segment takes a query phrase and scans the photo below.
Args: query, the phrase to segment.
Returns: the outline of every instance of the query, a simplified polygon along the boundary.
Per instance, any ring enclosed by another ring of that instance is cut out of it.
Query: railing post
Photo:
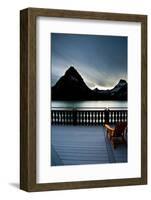
[[[106,108],[104,114],[105,112],[105,124],[108,124],[109,122],[109,110],[110,109]]]
[[[77,111],[75,110],[73,110],[73,125],[77,125]]]

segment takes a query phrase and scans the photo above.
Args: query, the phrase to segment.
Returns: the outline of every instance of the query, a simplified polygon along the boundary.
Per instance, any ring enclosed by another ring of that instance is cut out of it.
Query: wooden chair
[[[119,122],[121,123],[117,123],[115,127],[113,129],[110,125],[106,124],[105,125],[107,136],[111,142],[113,146],[113,148],[116,148],[116,142],[119,137],[121,139],[120,143],[127,144],[125,137],[126,137],[127,131],[127,123],[123,122]]]

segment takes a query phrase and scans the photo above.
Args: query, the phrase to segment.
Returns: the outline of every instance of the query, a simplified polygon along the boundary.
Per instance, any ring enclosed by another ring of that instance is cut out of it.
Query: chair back
[[[116,137],[120,137],[123,133],[124,135],[124,132],[127,126],[127,123],[123,122],[119,122],[121,123],[117,123],[115,127],[114,137],[115,136]]]

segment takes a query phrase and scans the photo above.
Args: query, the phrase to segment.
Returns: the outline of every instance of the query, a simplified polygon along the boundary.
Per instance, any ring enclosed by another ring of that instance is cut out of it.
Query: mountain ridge
[[[121,79],[119,81],[117,85],[116,85],[111,89],[104,90],[100,90],[97,88],[96,88],[93,90],[92,90],[87,86],[79,72],[72,66],[69,66],[71,67],[67,69],[65,73],[57,82],[52,88],[52,100],[98,100],[127,100],[127,83],[125,80]]]

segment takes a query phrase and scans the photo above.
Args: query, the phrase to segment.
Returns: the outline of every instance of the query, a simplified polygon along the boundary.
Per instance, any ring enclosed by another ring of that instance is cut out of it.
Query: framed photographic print
[[[20,184],[20,188],[26,191],[36,191],[72,189],[147,184],[147,15],[109,13],[61,10],[33,8],[28,8],[20,11],[20,101]]]

